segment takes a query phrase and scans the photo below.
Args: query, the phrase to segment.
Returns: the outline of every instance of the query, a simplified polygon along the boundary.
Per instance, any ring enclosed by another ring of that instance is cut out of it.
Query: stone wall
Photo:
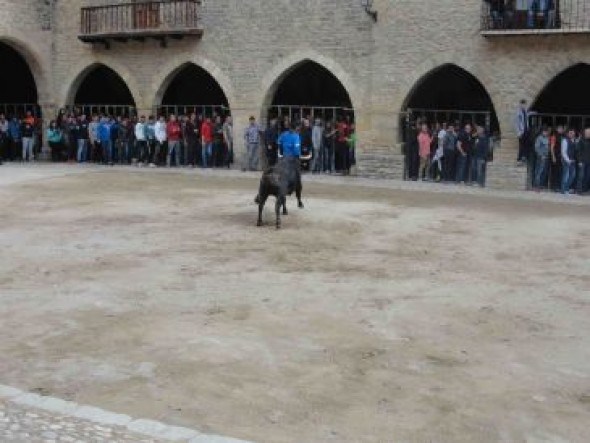
[[[505,141],[504,149],[513,149],[513,116],[517,101],[523,97],[532,102],[550,80],[569,66],[581,62],[590,63],[589,35],[522,36],[485,38],[479,34],[481,3],[473,0],[375,0],[374,7],[380,14],[376,24],[364,12],[358,0],[205,0],[201,9],[203,37],[168,42],[168,48],[161,48],[156,41],[115,43],[108,49],[82,43],[78,39],[81,6],[121,3],[129,0],[58,0],[54,5],[46,0],[0,0],[0,40],[16,42],[31,65],[42,92],[43,101],[59,106],[70,103],[82,78],[98,63],[103,63],[117,72],[126,82],[140,111],[147,112],[157,104],[176,70],[187,62],[193,62],[206,70],[219,82],[229,101],[239,134],[251,114],[262,118],[277,85],[289,69],[304,60],[312,60],[329,69],[347,89],[354,105],[358,127],[359,157],[372,175],[390,175],[399,159],[398,124],[404,102],[414,86],[437,66],[453,63],[473,74],[487,90],[495,107]],[[50,21],[42,12],[48,9],[53,11]]]

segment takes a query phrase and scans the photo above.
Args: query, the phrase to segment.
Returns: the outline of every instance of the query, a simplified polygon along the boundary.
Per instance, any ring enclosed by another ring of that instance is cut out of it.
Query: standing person
[[[139,119],[134,128],[134,131],[136,143],[136,150],[139,161],[138,162],[138,166],[142,163],[148,166],[149,162],[149,155],[147,139],[147,126],[146,122],[145,115],[141,115]]]
[[[77,139],[78,141],[78,126],[77,121],[73,114],[70,114],[67,119],[66,130],[68,145],[68,150],[67,154],[68,158],[68,162],[75,162],[78,146]]]
[[[130,120],[126,117],[122,119],[122,120],[118,127],[118,134],[120,150],[120,164],[130,164],[132,156],[132,146],[131,144],[134,132]]]
[[[31,112],[27,110],[26,116],[23,120],[21,124],[22,146],[22,161],[24,162],[28,161],[30,162],[34,161],[33,147],[33,143],[35,134],[35,120],[32,116]]]
[[[562,194],[569,194],[570,190],[575,178],[576,168],[575,158],[576,148],[576,134],[573,129],[569,129],[567,136],[563,138],[561,147],[562,169],[562,173],[561,190]]]
[[[323,168],[322,168],[324,161],[323,136],[323,129],[321,120],[316,117],[312,132],[313,157],[312,160],[312,173],[321,173]]]
[[[108,118],[103,116],[98,127],[97,132],[101,147],[101,151],[102,163],[105,164],[112,165],[113,163],[112,141],[111,136],[111,127],[112,125]]]
[[[349,127],[345,119],[341,117],[337,120],[336,126],[337,134],[336,133],[335,154],[335,166],[336,172],[345,172],[349,169],[348,146]]]
[[[579,142],[577,159],[578,163],[578,169],[577,192],[580,195],[589,191],[590,187],[590,126],[584,130],[582,138]]]
[[[202,123],[200,132],[201,134],[201,165],[203,169],[209,167],[212,159],[213,137],[213,126],[210,118],[206,117]]]
[[[77,129],[76,133],[77,137],[77,154],[76,158],[78,163],[84,163],[87,159],[87,149],[89,138],[89,125],[86,119],[86,114],[81,114],[79,120],[77,124]]]
[[[90,145],[90,161],[97,163],[99,163],[101,159],[100,150],[100,142],[98,138],[98,128],[99,124],[98,115],[94,114],[91,121],[88,126],[88,130]]]
[[[323,164],[322,166],[323,172],[328,172],[332,174],[334,170],[334,152],[335,136],[337,132],[333,127],[331,122],[327,120],[323,133],[323,137],[322,144],[324,152]]]
[[[429,165],[429,161],[431,148],[432,138],[429,133],[427,124],[422,124],[420,132],[417,137],[419,149],[419,153],[420,161],[419,159],[418,180],[427,180],[427,170]]]
[[[480,187],[485,187],[486,181],[486,164],[491,148],[491,139],[483,126],[477,126],[476,131],[476,138],[474,142],[473,152],[475,173],[474,171],[475,179]]]
[[[447,128],[443,142],[443,181],[448,182],[453,181],[455,177],[456,150],[457,140],[457,136],[454,125],[450,124]]]
[[[213,159],[212,161],[213,167],[219,167],[223,166],[224,157],[223,131],[223,123],[220,115],[216,115],[213,126]]]
[[[547,168],[547,162],[550,149],[549,131],[547,127],[543,127],[542,132],[537,137],[535,141],[535,145],[536,163],[535,172],[534,187],[537,192],[540,192]]]
[[[10,121],[9,126],[9,133],[11,141],[10,146],[10,151],[8,156],[9,160],[13,161],[16,157],[18,152],[20,152],[21,136],[21,123],[15,115]]]
[[[52,120],[49,126],[46,131],[46,138],[48,142],[49,146],[51,150],[51,157],[53,162],[58,162],[61,160],[63,148],[63,138],[61,129],[57,125],[56,121]]]
[[[144,159],[144,163],[149,165],[152,168],[156,166],[155,163],[156,147],[158,143],[156,137],[156,133],[155,129],[156,123],[154,116],[150,115],[148,118],[148,121],[145,127],[145,132],[147,143],[147,148],[146,155]]]
[[[4,114],[0,114],[0,165],[2,164],[3,160],[7,154],[8,147],[9,143],[9,123],[6,119]]]
[[[529,113],[527,105],[527,100],[521,100],[516,114],[515,127],[519,143],[519,147],[517,161],[522,167],[526,164],[528,157],[528,144],[527,146],[529,127]]]
[[[226,153],[225,160],[225,164],[229,169],[233,162],[234,150],[233,145],[234,145],[233,122],[231,116],[227,116],[223,125],[223,136],[226,148],[225,153]]]
[[[171,158],[173,154],[175,158],[175,163],[176,167],[179,167],[180,147],[180,142],[182,131],[179,122],[174,114],[170,114],[168,122],[166,126],[166,134],[168,142],[168,151],[166,159],[166,164],[168,168],[171,166]]]
[[[264,134],[265,151],[265,155],[269,167],[273,166],[277,163],[278,157],[278,139],[280,135],[279,132],[278,122],[276,118],[272,118],[270,123]]]
[[[258,167],[258,150],[260,142],[260,136],[261,130],[254,116],[251,116],[249,120],[249,125],[244,132],[244,141],[247,151],[246,161],[244,161],[243,170],[257,171]]]
[[[354,123],[349,123],[349,136],[347,141],[349,150],[348,155],[349,160],[348,165],[347,175],[350,175],[350,171],[352,167],[356,165],[356,148],[357,138],[356,131]]]
[[[302,153],[306,156],[313,151],[312,142],[312,129],[310,125],[310,121],[307,119],[303,119],[302,122],[303,126],[300,131],[301,149]],[[312,165],[307,164],[307,168]]]
[[[456,183],[465,183],[466,179],[467,166],[471,155],[473,146],[472,129],[470,124],[466,124],[464,128],[458,136],[457,143],[457,156],[456,179]]]
[[[196,164],[196,159],[198,140],[198,136],[197,119],[195,113],[191,113],[189,118],[186,122],[184,126],[185,152],[185,159],[187,166],[194,167]]]
[[[301,140],[300,136],[297,132],[297,127],[295,123],[291,123],[291,127],[283,132],[279,137],[278,141],[279,149],[283,157],[300,157],[301,153]]]
[[[154,127],[155,131],[155,137],[157,142],[154,155],[154,162],[155,166],[161,165],[161,157],[164,152],[167,152],[167,145],[166,147],[167,139],[166,124],[164,116],[160,116]]]
[[[565,130],[564,126],[560,125],[557,128],[556,133],[551,138],[550,150],[551,156],[549,175],[549,188],[558,193],[561,189],[562,167],[561,148],[564,137]]]

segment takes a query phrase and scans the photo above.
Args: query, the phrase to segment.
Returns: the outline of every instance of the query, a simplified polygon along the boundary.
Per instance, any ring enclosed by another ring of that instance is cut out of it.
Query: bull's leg
[[[304,209],[304,205],[301,198],[302,196],[302,188],[301,184],[299,184],[296,189],[296,195],[298,202],[298,207],[302,209],[303,207]]]
[[[281,225],[280,210],[282,205],[285,198],[284,196],[277,196],[275,205],[276,219],[276,228],[280,230]]]
[[[268,197],[264,194],[259,194],[258,197],[258,204],[259,210],[257,226],[262,226],[263,222],[262,219],[262,215],[265,203]]]
[[[282,202],[283,211],[283,215],[286,216],[288,215],[288,212],[286,204],[286,197],[283,197]]]

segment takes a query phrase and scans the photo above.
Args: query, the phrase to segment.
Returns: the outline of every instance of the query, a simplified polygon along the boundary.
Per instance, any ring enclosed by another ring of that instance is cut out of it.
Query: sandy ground
[[[283,220],[283,230],[275,231],[270,206],[265,213],[266,227],[256,228],[255,178],[216,174],[170,173],[126,169],[24,168],[0,168],[0,382],[128,414],[262,442],[587,442],[590,414],[590,205],[477,194],[414,192],[345,184],[307,183],[302,212],[290,201],[291,214]]]

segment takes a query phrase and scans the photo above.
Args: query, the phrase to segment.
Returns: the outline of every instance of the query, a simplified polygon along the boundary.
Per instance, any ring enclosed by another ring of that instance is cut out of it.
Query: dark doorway
[[[589,85],[590,77],[590,64],[579,63],[564,71],[549,82],[539,95],[531,108],[540,113],[590,115],[590,89]]]
[[[165,92],[158,112],[162,114],[167,114],[172,112],[176,114],[187,114],[193,112],[204,115],[210,116],[214,114],[226,115],[229,114],[229,104],[226,96],[218,82],[204,69],[191,63],[180,69],[168,86]]]
[[[0,43],[0,58],[3,67],[0,71],[0,112],[10,115],[15,114],[24,114],[25,110],[35,111],[37,107],[38,96],[36,84],[31,71],[25,59],[12,47],[4,43]]]
[[[430,123],[461,120],[461,124],[474,120],[479,124],[485,124],[485,115],[489,113],[489,130],[493,132],[499,131],[499,123],[490,96],[476,77],[458,66],[451,64],[447,64],[433,70],[417,83],[407,99],[403,110],[428,110]],[[478,113],[472,115],[468,112],[460,111],[474,111]],[[436,117],[432,111],[445,111],[437,112]]]
[[[104,65],[99,65],[93,69],[83,80],[76,94],[75,99],[75,104],[98,104],[119,105],[134,106],[135,104],[129,89],[122,78],[116,72]]]

